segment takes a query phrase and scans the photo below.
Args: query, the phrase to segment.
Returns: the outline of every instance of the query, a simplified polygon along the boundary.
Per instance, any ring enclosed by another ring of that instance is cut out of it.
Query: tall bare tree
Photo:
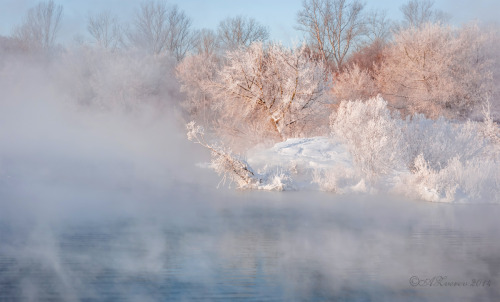
[[[433,8],[434,4],[434,0],[411,0],[399,8],[404,16],[403,27],[419,27],[426,23],[431,22],[446,22],[450,17],[445,13],[439,10]]]
[[[45,2],[41,2],[34,7],[28,10],[25,20],[21,25],[14,30],[14,37],[18,39],[28,47],[47,49],[54,47],[57,34],[59,30],[63,7],[60,5],[56,5],[52,0]]]
[[[88,31],[95,41],[96,44],[101,47],[107,49],[112,49],[117,47],[121,40],[121,30],[119,25],[115,17],[113,17],[109,11],[100,13],[94,16],[89,16],[88,19],[87,29]]]
[[[209,29],[202,29],[196,33],[195,42],[194,48],[197,54],[203,55],[207,57],[214,54],[218,51],[220,46],[220,42],[217,35],[213,30]]]
[[[192,24],[192,22],[187,15],[176,6],[172,6],[169,11],[168,18],[168,25],[169,29],[168,33],[168,48],[175,58],[179,61],[183,59],[188,51],[194,46],[195,36],[190,29]]]
[[[366,33],[365,33],[369,43],[372,43],[376,41],[387,41],[391,33],[391,29],[393,28],[394,24],[391,20],[387,18],[387,13],[384,11],[371,11],[366,17]]]
[[[357,0],[304,0],[302,9],[298,14],[298,29],[304,31],[315,49],[322,57],[326,61],[333,61],[337,70],[341,68],[348,53],[356,44],[365,32],[365,24],[362,16],[363,4]]]
[[[221,21],[218,27],[218,35],[222,48],[229,50],[234,50],[241,46],[247,47],[254,42],[267,40],[269,36],[269,31],[265,26],[261,25],[254,19],[241,16],[237,16],[232,18],[226,18],[225,20]]]
[[[176,6],[167,6],[166,2],[162,1],[149,1],[142,4],[139,12],[137,13],[133,30],[128,33],[128,37],[131,43],[140,48],[144,48],[148,51],[154,54],[158,54],[168,52],[174,56],[179,61],[184,57],[188,50],[192,47],[193,41],[193,36],[190,30],[191,24],[191,20]]]

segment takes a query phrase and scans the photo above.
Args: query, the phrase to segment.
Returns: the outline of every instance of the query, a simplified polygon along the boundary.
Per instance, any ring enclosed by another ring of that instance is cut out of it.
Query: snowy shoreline
[[[374,194],[394,194],[434,202],[477,203],[497,203],[500,199],[498,184],[500,180],[498,157],[498,126],[487,119],[482,122],[467,121],[459,123],[442,118],[433,120],[417,115],[403,120],[389,111],[384,100],[379,97],[367,101],[343,102],[331,122],[332,134],[328,137],[290,138],[269,148],[252,148],[241,157],[232,153],[230,149],[219,148],[213,162],[203,166],[214,168],[226,180],[235,181],[240,189],[273,190],[277,191],[298,190],[319,190],[342,194],[351,193]],[[187,135],[204,135],[202,127],[192,125],[191,130],[201,132]],[[360,131],[353,122],[363,124],[364,128]],[[245,167],[240,174],[237,167]]]

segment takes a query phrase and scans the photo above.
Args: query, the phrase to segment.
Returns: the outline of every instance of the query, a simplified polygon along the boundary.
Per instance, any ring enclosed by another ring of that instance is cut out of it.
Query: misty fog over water
[[[2,301],[140,301],[177,300],[308,301],[342,300],[355,301],[431,301],[451,299],[455,301],[493,301],[499,295],[497,281],[500,268],[498,222],[498,207],[469,205],[455,206],[382,197],[350,196],[334,197],[324,193],[300,192],[278,193],[240,192],[223,192],[200,188],[195,189],[178,187],[143,191],[138,194],[125,194],[118,189],[113,195],[120,197],[113,200],[101,192],[91,194],[73,191],[88,196],[57,201],[37,199],[21,201],[2,192],[2,199],[11,201],[10,205],[2,204],[0,232],[2,243],[0,250],[0,297]],[[446,277],[447,282],[488,282],[477,286],[411,285],[411,277],[421,278]]]

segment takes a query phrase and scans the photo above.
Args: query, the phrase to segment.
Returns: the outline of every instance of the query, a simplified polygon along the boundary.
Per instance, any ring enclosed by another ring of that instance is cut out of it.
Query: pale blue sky
[[[245,15],[256,19],[270,29],[271,39],[281,41],[288,44],[300,39],[302,33],[295,31],[297,12],[301,9],[302,0],[170,0],[169,3],[176,4],[192,19],[194,28],[210,28],[215,29],[220,21],[228,16]],[[76,34],[86,35],[86,16],[90,13],[95,13],[105,10],[110,10],[118,16],[120,20],[125,22],[131,20],[142,0],[55,0],[57,4],[62,4],[64,8],[63,26],[60,35],[60,42],[70,42]],[[435,0],[435,7],[451,14],[453,23],[460,23],[475,19],[491,22],[500,22],[500,0]],[[0,35],[10,35],[13,27],[21,22],[27,10],[38,3],[38,0],[0,0]],[[387,11],[388,17],[395,20],[400,19],[401,15],[398,8],[408,0],[388,0],[384,1],[366,0],[367,9],[378,9]]]

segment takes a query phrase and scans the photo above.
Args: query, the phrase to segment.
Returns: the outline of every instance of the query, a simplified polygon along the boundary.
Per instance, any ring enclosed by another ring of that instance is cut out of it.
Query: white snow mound
[[[342,165],[352,167],[352,159],[346,147],[338,141],[330,137],[314,137],[310,138],[293,138],[277,144],[270,149],[260,150],[250,150],[247,155],[248,157],[247,161],[253,168],[260,169],[266,167],[268,168],[274,166],[287,168],[314,169],[330,168],[338,165]]]

